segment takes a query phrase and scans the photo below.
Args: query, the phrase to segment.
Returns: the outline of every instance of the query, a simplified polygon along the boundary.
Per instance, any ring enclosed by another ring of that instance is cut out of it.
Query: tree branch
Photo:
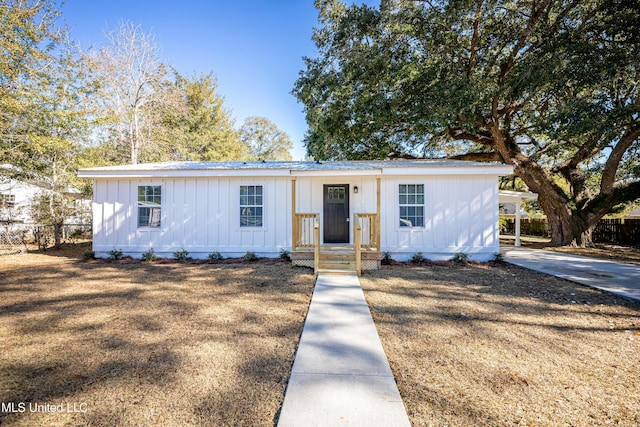
[[[482,145],[491,146],[493,145],[494,141],[490,133],[485,131],[480,130],[479,132],[475,133],[470,132],[464,129],[457,128],[447,127],[447,131],[450,137],[456,140],[466,140],[477,143]]]
[[[640,136],[640,123],[635,123],[620,139],[617,144],[613,147],[612,151],[607,160],[602,175],[600,189],[600,194],[607,194],[612,192],[614,188],[616,174],[620,163],[626,151]]]
[[[471,43],[471,52],[467,72],[467,76],[468,78],[471,74],[475,65],[477,55],[479,36],[479,25],[482,18],[482,12],[483,0],[478,0],[477,3],[475,18],[473,24],[473,33]]]
[[[450,156],[447,157],[448,159],[457,160],[473,161],[482,162],[504,162],[504,160],[500,154],[494,151],[490,152],[468,153]]]
[[[585,209],[587,209],[592,212],[600,213],[602,215],[607,214],[615,205],[632,202],[640,198],[640,181],[634,181],[614,188],[612,192],[608,193],[601,193],[590,201]]]
[[[526,27],[511,52],[506,62],[501,65],[501,69],[498,81],[499,86],[503,85],[506,77],[515,64],[516,58],[524,46],[528,37],[529,37],[538,21],[542,15],[544,11],[550,4],[552,0],[546,0],[537,10],[533,10]],[[532,6],[532,8],[536,6]]]

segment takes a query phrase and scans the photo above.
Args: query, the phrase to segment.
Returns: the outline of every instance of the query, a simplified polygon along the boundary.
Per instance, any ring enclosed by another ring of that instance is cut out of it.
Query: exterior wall
[[[486,261],[492,258],[494,253],[499,251],[498,209],[498,184],[496,176],[484,175],[453,175],[449,176],[406,176],[386,177],[382,182],[383,203],[381,205],[381,250],[391,252],[396,260],[408,260],[415,252],[422,252],[425,257],[432,260],[450,260],[455,253],[464,252],[473,260]],[[425,200],[425,227],[399,227],[398,188],[400,184],[424,184]]]
[[[119,249],[126,255],[137,257],[152,248],[157,255],[170,258],[175,250],[186,249],[192,258],[205,258],[210,252],[219,252],[226,257],[240,257],[250,250],[261,256],[277,256],[282,248],[291,248],[291,203],[291,179],[270,177],[260,178],[224,177],[219,178],[113,179],[96,179],[94,185],[94,233],[93,248],[98,257],[107,257],[110,250]],[[263,227],[240,227],[239,210],[239,185],[262,185],[264,193]],[[141,185],[162,185],[161,227],[138,227],[137,188]]]
[[[376,181],[375,177],[367,176],[327,176],[329,177],[319,176],[309,177],[299,176],[297,179],[297,188],[296,192],[297,204],[297,212],[302,213],[316,213],[320,215],[320,229],[321,243],[324,233],[323,192],[323,185],[340,184],[349,184],[349,207],[350,211],[349,216],[350,220],[353,221],[354,213],[376,213]],[[349,226],[350,242],[353,243],[353,224]],[[358,186],[358,193],[354,195],[354,187]]]
[[[136,258],[152,247],[159,256],[170,257],[175,250],[186,249],[193,258],[204,258],[211,252],[220,252],[226,257],[240,257],[250,250],[261,256],[277,256],[282,248],[291,250],[291,177],[222,177],[187,178],[96,179],[94,186],[94,246],[97,256],[107,257],[110,250],[117,249]],[[394,259],[407,260],[418,251],[431,260],[450,259],[456,252],[463,252],[476,260],[489,260],[499,249],[498,224],[498,187],[496,175],[412,175],[397,176],[381,175],[381,250],[391,252]],[[301,174],[296,177],[297,213],[320,213],[321,237],[323,233],[323,184],[349,184],[350,210],[349,217],[353,220],[354,213],[376,213],[376,177],[372,175],[310,176]],[[399,184],[425,184],[425,227],[400,227],[398,198]],[[264,185],[264,226],[257,228],[239,227],[239,185]],[[160,228],[138,227],[137,190],[138,185],[162,185],[162,215]],[[353,226],[350,226],[350,241],[353,242]],[[354,195],[354,186],[358,187],[358,193]]]
[[[16,223],[28,223],[32,222],[30,212],[32,200],[39,191],[43,191],[40,187],[27,183],[11,179],[0,181],[0,194],[7,195],[11,195],[15,196],[15,204],[13,208],[2,208],[0,205],[0,221],[8,221]]]

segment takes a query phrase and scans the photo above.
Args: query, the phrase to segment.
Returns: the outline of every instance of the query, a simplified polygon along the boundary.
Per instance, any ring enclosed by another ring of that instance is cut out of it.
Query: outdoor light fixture
[[[357,194],[358,192],[358,187],[356,186],[354,186],[354,193]]]

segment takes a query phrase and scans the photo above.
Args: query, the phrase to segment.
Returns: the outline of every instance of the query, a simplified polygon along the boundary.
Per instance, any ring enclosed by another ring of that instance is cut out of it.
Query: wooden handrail
[[[314,227],[313,231],[314,241],[314,274],[318,274],[320,259],[320,224],[317,218],[314,221]]]
[[[356,213],[356,222],[360,222],[361,229],[362,233],[361,238],[361,247],[368,249],[379,249],[379,238],[380,234],[378,216],[376,213]]]
[[[358,214],[354,214],[354,244],[356,267],[356,272],[359,277],[361,274],[361,247],[362,227],[360,222],[361,218]]]
[[[315,213],[295,213],[293,218],[292,235],[292,250],[294,251],[298,248],[310,248],[314,247],[315,241],[320,240],[315,238],[314,237],[314,229],[315,225],[318,220],[319,214]]]

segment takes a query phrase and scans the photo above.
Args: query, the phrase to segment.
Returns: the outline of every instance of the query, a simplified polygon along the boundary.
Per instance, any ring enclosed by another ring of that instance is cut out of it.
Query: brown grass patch
[[[314,279],[309,270],[292,268],[290,264],[276,261],[230,265],[183,263],[100,263],[79,261],[86,246],[67,250],[0,257],[0,403],[27,403],[24,413],[0,412],[0,425],[272,425],[281,404],[311,295]],[[72,405],[87,412],[59,413],[30,412],[28,404]]]
[[[572,283],[505,264],[458,266],[451,263],[444,265],[394,266],[362,276],[361,281],[382,341],[413,426],[478,425],[620,425],[635,426],[640,424],[640,304]]]

